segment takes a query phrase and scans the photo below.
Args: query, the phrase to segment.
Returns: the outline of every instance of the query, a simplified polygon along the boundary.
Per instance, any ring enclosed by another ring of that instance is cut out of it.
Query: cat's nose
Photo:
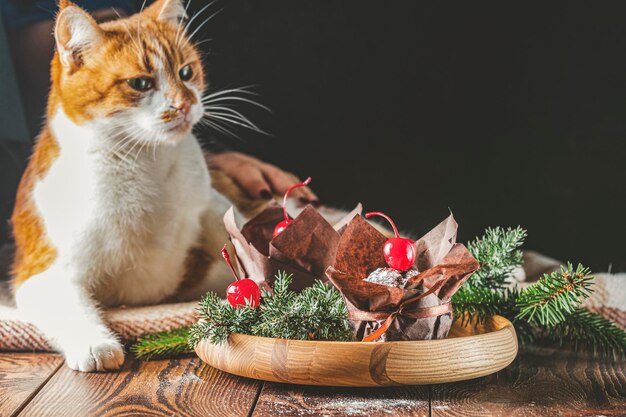
[[[189,113],[191,106],[191,105],[188,101],[184,101],[175,106],[171,106],[172,108],[173,109],[180,112],[185,115]]]

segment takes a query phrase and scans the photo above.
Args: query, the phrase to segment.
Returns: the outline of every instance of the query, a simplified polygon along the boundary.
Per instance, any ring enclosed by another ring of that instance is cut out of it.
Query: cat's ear
[[[57,50],[62,64],[66,66],[80,66],[83,54],[96,47],[101,43],[104,36],[103,32],[99,27],[96,21],[86,12],[69,1],[65,0],[61,0],[59,3],[60,10],[56,18],[55,28],[54,33],[56,41]]]
[[[143,13],[158,21],[162,21],[171,23],[178,25],[181,19],[186,18],[186,12],[182,0],[157,0],[146,9],[145,9]]]

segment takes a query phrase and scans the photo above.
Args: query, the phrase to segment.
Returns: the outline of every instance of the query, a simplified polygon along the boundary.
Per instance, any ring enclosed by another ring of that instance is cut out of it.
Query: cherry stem
[[[369,218],[373,216],[380,216],[386,219],[391,225],[395,234],[396,239],[397,238],[401,238],[398,232],[398,230],[394,222],[390,217],[385,214],[381,212],[370,212],[365,214],[365,218]]]
[[[229,267],[237,281],[241,279],[239,277],[238,275],[234,269],[231,262],[229,254],[227,250],[227,245],[225,244],[221,251],[222,255]]]
[[[311,182],[312,178],[308,177],[304,182],[291,186],[286,192],[284,196],[283,205],[283,211],[285,220],[289,220],[289,217],[287,212],[286,205],[288,197],[292,190],[296,189],[294,188],[302,187],[307,185]]]

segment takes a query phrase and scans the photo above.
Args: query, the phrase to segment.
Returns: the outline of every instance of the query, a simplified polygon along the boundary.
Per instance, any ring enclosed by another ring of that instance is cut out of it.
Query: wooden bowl
[[[232,334],[227,342],[217,346],[205,340],[199,343],[195,349],[200,358],[213,367],[232,374],[256,379],[293,384],[332,386],[380,386],[443,383],[470,379],[494,373],[509,365],[516,356],[518,348],[515,330],[508,320],[500,316],[494,316],[484,324],[477,326],[461,326],[459,322],[454,324],[447,339],[422,341],[372,342],[343,342],[291,340],[268,338],[238,334]]]

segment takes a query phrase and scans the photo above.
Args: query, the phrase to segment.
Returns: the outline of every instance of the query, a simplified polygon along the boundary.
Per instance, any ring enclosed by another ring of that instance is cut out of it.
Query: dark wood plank
[[[338,416],[365,416],[369,417],[388,416],[400,417],[409,416],[429,416],[429,391],[427,386],[371,388],[345,388],[296,386],[265,382],[253,414],[254,417],[295,416],[326,416],[331,417]]]
[[[496,374],[482,378],[457,383],[432,386],[432,415],[437,417],[446,416],[476,416],[491,415],[514,416],[626,416],[626,361],[613,362],[595,359],[588,355],[576,356],[570,352],[546,348],[534,348],[522,353],[510,366]]]
[[[20,353],[0,353],[0,416],[11,416],[17,413],[37,392],[62,364],[63,360],[60,355],[50,354]]]
[[[117,415],[166,416],[247,416],[257,397],[261,382],[228,375],[206,365],[197,358],[186,358],[158,361],[144,362],[128,359],[120,372],[84,374],[73,371],[65,366],[61,368],[39,393],[24,409],[20,416],[110,416]]]

